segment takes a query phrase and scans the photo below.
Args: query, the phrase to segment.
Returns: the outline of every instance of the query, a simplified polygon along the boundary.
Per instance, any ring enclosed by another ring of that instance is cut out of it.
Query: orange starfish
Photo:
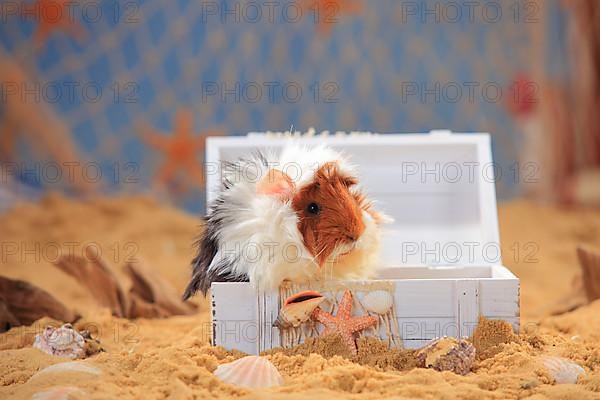
[[[357,350],[353,335],[355,333],[377,324],[377,318],[372,316],[363,316],[351,317],[352,312],[353,298],[350,291],[346,290],[339,304],[337,315],[335,317],[331,314],[326,312],[317,307],[311,316],[324,325],[325,329],[322,334],[323,336],[334,333],[339,333],[346,344],[353,354],[357,354]]]
[[[306,15],[312,22],[317,24],[318,31],[321,33],[326,34],[330,33],[333,25],[339,23],[341,14],[358,14],[362,11],[363,5],[361,0],[304,0],[302,9],[303,15]]]
[[[193,116],[190,110],[184,109],[178,111],[175,116],[174,131],[171,136],[166,136],[147,126],[143,126],[139,131],[142,138],[148,145],[156,149],[164,154],[165,161],[158,171],[155,179],[159,184],[166,185],[170,183],[177,185],[176,177],[179,172],[184,172],[184,189],[194,184],[201,189],[204,187],[204,171],[202,163],[198,163],[198,154],[204,154],[206,136],[221,134],[219,131],[214,130],[208,131],[203,134],[196,136],[192,133],[193,126]]]
[[[74,3],[63,0],[39,0],[33,4],[37,13],[38,26],[34,36],[34,43],[37,48],[41,47],[45,42],[53,31],[60,30],[66,31],[78,40],[86,36],[87,32],[84,29],[78,22],[74,20],[74,15],[77,11],[70,7]]]

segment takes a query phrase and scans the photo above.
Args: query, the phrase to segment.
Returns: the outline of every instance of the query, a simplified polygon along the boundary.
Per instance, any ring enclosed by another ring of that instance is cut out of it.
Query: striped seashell
[[[78,395],[82,397],[87,397],[84,391],[76,387],[72,386],[56,386],[43,391],[34,393],[31,400],[68,400],[73,398],[73,395]]]
[[[93,375],[99,375],[103,372],[94,366],[81,361],[72,361],[70,362],[65,362],[51,365],[35,373],[29,380],[33,380],[40,376],[52,373],[58,373],[56,374],[67,373],[83,373]]]
[[[577,381],[579,376],[585,373],[585,370],[578,364],[566,358],[550,356],[544,356],[540,359],[542,364],[554,379],[556,384],[575,384]]]
[[[394,302],[392,296],[389,292],[380,290],[376,290],[368,293],[364,297],[362,301],[363,306],[369,311],[373,312],[380,315],[386,314],[392,307]]]
[[[257,356],[247,356],[233,362],[221,365],[214,371],[214,375],[222,381],[236,386],[250,388],[266,388],[274,386],[278,386],[283,384],[283,379],[275,366],[270,361],[263,357]]]

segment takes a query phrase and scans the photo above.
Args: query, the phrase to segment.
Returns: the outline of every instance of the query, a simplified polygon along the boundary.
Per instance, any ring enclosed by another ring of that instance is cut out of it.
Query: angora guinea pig
[[[290,144],[277,157],[258,153],[247,159],[240,159],[237,163],[224,163],[222,186],[219,196],[210,205],[203,232],[198,242],[198,252],[192,262],[193,274],[184,296],[185,300],[200,289],[205,295],[212,282],[247,281],[262,289],[275,289],[285,280],[296,282],[324,279],[357,279],[369,277],[377,263],[380,227],[388,218],[374,210],[371,202],[361,193],[354,169],[342,155],[325,146],[309,148]]]

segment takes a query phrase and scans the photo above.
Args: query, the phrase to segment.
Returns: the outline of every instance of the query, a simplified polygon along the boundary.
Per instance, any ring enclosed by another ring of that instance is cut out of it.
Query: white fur
[[[257,159],[250,160],[243,165],[245,172],[233,177],[231,170],[225,177],[235,184],[222,193],[223,203],[220,207],[225,218],[218,234],[219,249],[208,270],[217,270],[221,268],[231,268],[231,272],[237,276],[247,275],[252,284],[261,288],[276,288],[285,280],[300,282],[331,277],[364,277],[374,264],[373,256],[377,250],[379,238],[379,230],[369,213],[363,210],[363,219],[366,229],[360,239],[352,246],[342,247],[336,250],[321,269],[304,245],[302,236],[298,228],[298,218],[289,200],[285,201],[276,196],[256,194],[256,182],[268,172],[269,167],[276,168],[286,172],[296,184],[296,191],[313,182],[314,172],[327,162],[335,161],[343,173],[354,175],[354,170],[340,154],[324,146],[310,148],[291,145],[283,149],[279,157],[267,156],[270,166],[266,167]],[[221,262],[226,258],[229,262]]]
[[[296,184],[297,188],[299,189],[313,182],[314,173],[325,164],[329,162],[336,162],[341,173],[346,175],[355,176],[355,169],[346,159],[341,153],[335,151],[330,148],[323,145],[311,148],[306,146],[292,145],[284,148],[278,160],[278,166],[274,166],[280,169],[289,175]]]

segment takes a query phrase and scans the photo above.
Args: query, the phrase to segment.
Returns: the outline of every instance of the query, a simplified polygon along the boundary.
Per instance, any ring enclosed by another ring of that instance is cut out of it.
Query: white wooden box
[[[223,161],[234,161],[257,149],[277,150],[290,140],[311,144],[326,143],[350,156],[352,162],[357,165],[359,181],[369,197],[377,201],[378,208],[394,218],[394,223],[383,233],[382,262],[377,280],[341,283],[334,288],[321,286],[311,288],[329,292],[336,303],[344,286],[353,289],[360,305],[361,292],[373,287],[382,287],[393,293],[394,303],[393,317],[387,327],[381,326],[376,334],[393,345],[415,348],[436,337],[445,336],[462,337],[471,335],[480,315],[490,318],[508,320],[517,332],[519,328],[519,279],[502,265],[501,257],[490,138],[488,134],[460,134],[447,131],[434,131],[428,134],[399,134],[287,138],[252,134],[242,137],[216,137],[207,139],[207,203],[216,197],[220,184],[219,164]],[[213,283],[211,288],[212,302],[213,344],[254,354],[276,347],[300,343],[310,332],[300,331],[291,336],[273,326],[283,301],[284,289],[260,294],[247,283]]]

